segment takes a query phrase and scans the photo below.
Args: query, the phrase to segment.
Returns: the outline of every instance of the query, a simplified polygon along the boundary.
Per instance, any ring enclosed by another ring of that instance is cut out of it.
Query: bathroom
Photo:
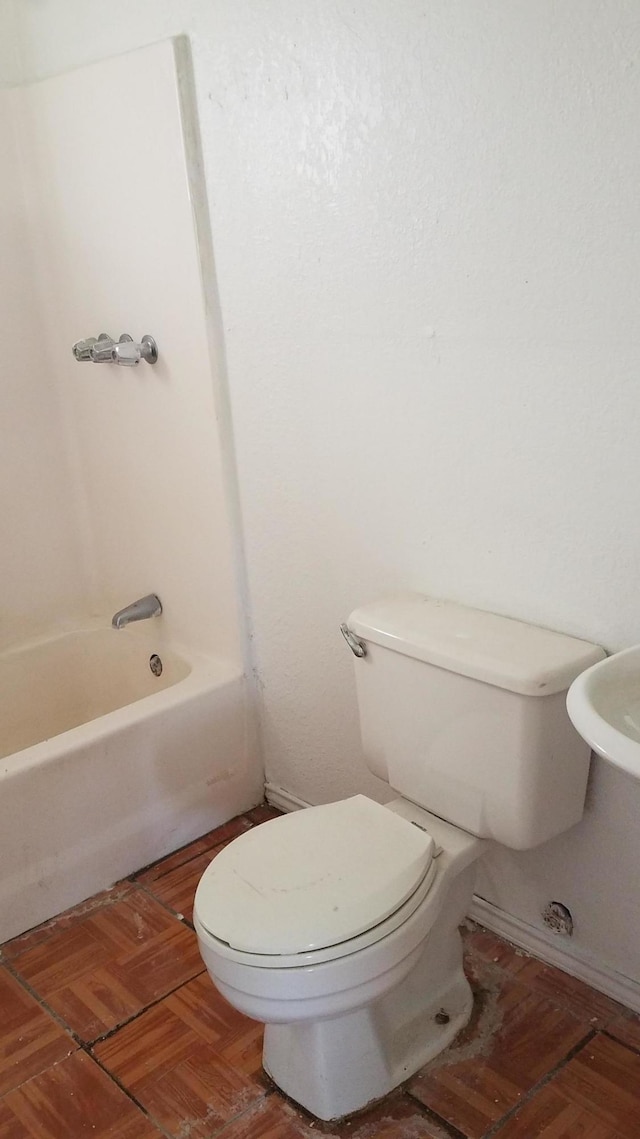
[[[261,742],[248,746],[253,774],[230,814],[250,809],[261,797],[263,764],[269,800],[281,806],[324,803],[357,793],[390,798],[362,762],[351,658],[338,627],[355,606],[405,588],[464,602],[617,649],[640,642],[636,576],[640,542],[633,525],[638,469],[635,396],[638,154],[634,142],[640,26],[632,3],[538,2],[315,4],[188,0],[101,5],[94,0],[7,0],[1,5],[0,80],[4,89],[44,81],[180,36],[188,39],[201,151],[213,264],[206,266],[208,351],[220,443],[210,434],[229,516],[225,587],[233,601],[204,619],[190,615],[193,639],[237,609],[239,617],[227,634],[238,660],[247,661]],[[127,559],[130,569],[107,598],[90,576],[107,557],[113,583],[120,554],[115,516],[109,546],[88,552],[76,520],[83,517],[82,454],[69,452],[75,396],[46,381],[42,361],[69,355],[72,340],[102,332],[156,335],[162,362],[163,334],[148,306],[104,314],[85,296],[77,328],[56,320],[66,298],[33,295],[32,268],[50,269],[49,252],[32,233],[30,261],[15,223],[14,243],[0,270],[0,325],[5,343],[2,490],[3,645],[78,616],[78,599],[99,597],[110,614],[145,593],[158,591],[171,618],[171,579],[150,541]],[[632,1008],[640,1008],[640,891],[636,871],[640,785],[596,759],[592,766],[585,819],[568,833],[528,853],[499,852],[483,868],[476,916],[598,988]],[[152,370],[139,365],[135,409],[119,406],[121,419],[99,445],[99,465],[120,469],[131,413],[139,424],[153,414]],[[117,130],[85,139],[87,178],[145,176],[130,149],[119,151]],[[175,534],[180,518],[155,509],[153,476],[164,486],[166,434],[145,450],[146,501],[119,499],[123,513],[150,504],[160,535]],[[570,908],[574,935],[562,941],[547,931],[540,914],[552,899]],[[82,410],[91,402],[92,364],[82,374]],[[79,296],[85,287],[65,261],[67,287]],[[76,478],[73,515],[66,488]],[[100,290],[100,262],[90,278]]]

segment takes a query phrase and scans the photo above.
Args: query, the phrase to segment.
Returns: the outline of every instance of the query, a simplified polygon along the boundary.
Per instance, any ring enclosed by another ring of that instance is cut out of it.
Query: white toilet
[[[570,827],[582,817],[590,751],[572,727],[565,709],[565,690],[580,672],[604,656],[599,646],[470,608],[409,594],[356,610],[348,621],[355,650],[361,641],[366,654],[355,662],[362,737],[368,767],[402,796],[384,807],[362,795],[281,817],[239,836],[217,856],[205,872],[196,891],[194,918],[203,960],[216,987],[234,1007],[265,1024],[264,1069],[285,1093],[323,1120],[341,1117],[386,1094],[447,1046],[471,1015],[472,995],[462,967],[462,948],[458,927],[471,903],[477,863],[488,839],[516,849],[531,848]]]

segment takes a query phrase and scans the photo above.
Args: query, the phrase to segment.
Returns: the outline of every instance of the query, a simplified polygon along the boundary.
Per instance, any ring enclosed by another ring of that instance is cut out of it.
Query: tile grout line
[[[70,1037],[76,1046],[65,1056],[51,1064],[48,1068],[57,1066],[76,1052],[80,1051],[96,1064],[100,1069],[142,1112],[161,1132],[168,1139],[174,1139],[173,1135],[164,1128],[144,1107],[136,1098],[102,1062],[92,1051],[93,1047],[112,1036],[119,1030],[140,1017],[143,1013],[180,989],[194,979],[193,977],[179,985],[139,1011],[126,1021],[110,1030],[102,1036],[90,1042],[83,1041],[76,1031],[69,1026],[63,1019],[12,966],[9,962],[3,961],[9,973],[34,999]],[[23,1086],[39,1074],[27,1078],[19,1086]],[[204,969],[195,976],[201,976]]]
[[[127,1020],[116,1026],[101,1036],[91,1041],[83,1041],[76,1031],[69,1026],[63,1019],[12,966],[10,962],[2,961],[9,973],[70,1037],[70,1041],[77,1045],[63,1057],[49,1065],[46,1070],[61,1063],[80,1051],[96,1064],[105,1075],[143,1114],[167,1139],[176,1139],[144,1106],[126,1086],[110,1071],[93,1051],[94,1047],[108,1039],[140,1017],[147,1011],[178,991],[207,970],[203,968],[200,972],[169,991],[141,1009]],[[235,1121],[257,1104],[254,1104],[228,1122],[224,1126]],[[260,1103],[273,1094],[266,1089],[264,1095],[255,1102]],[[28,1077],[18,1086],[20,1087],[37,1077],[37,1075]]]
[[[23,952],[28,952],[28,946],[14,958],[7,956],[4,943],[0,948],[0,964],[24,992],[28,994],[62,1031],[67,1039],[69,1049],[66,1055],[50,1064],[46,1070],[56,1066],[79,1052],[100,1069],[111,1084],[118,1088],[144,1117],[168,1139],[173,1139],[173,1135],[153,1116],[127,1087],[106,1067],[95,1053],[94,1048],[200,976],[206,971],[204,966],[197,972],[140,1009],[129,1018],[92,1040],[85,1040],[19,971],[19,962]],[[135,876],[144,872],[143,868],[115,883],[104,892],[107,896],[94,901],[90,896],[69,910],[53,916],[33,931],[40,929],[44,936],[38,944],[45,944],[59,932],[59,920],[66,915],[70,918],[67,928],[80,923],[85,918],[119,902],[128,895],[137,893],[151,900],[174,918],[190,929],[194,928],[190,921],[153,892],[153,883],[160,880],[173,871],[188,867],[189,863],[204,854],[211,854],[211,861],[219,851],[236,837],[250,830],[261,823],[251,820],[246,813],[241,816],[246,825],[238,834],[199,851],[164,873],[159,873],[148,886]],[[254,1104],[225,1123],[222,1129],[233,1123],[258,1103],[264,1103],[272,1094],[266,1090]],[[21,1082],[20,1087],[37,1077],[38,1072]],[[28,930],[16,935],[16,939],[32,932]]]
[[[21,986],[52,1018],[76,1043],[79,1048],[90,1049],[110,1038],[121,1029],[129,1025],[149,1010],[161,1003],[197,978],[202,976],[206,971],[204,963],[202,969],[141,1008],[125,1020],[96,1037],[89,1040],[83,1040],[79,1033],[68,1024],[64,1019],[13,966],[12,962],[6,960],[2,962],[10,974]]]
[[[224,1132],[229,1128],[236,1125],[243,1119],[253,1111],[273,1099],[277,1099],[280,1093],[267,1089],[263,1096],[250,1105],[231,1119],[226,1121],[219,1129],[211,1133],[206,1139],[217,1139],[224,1136]],[[308,1130],[309,1126],[305,1120],[302,1120],[304,1127]],[[322,1133],[318,1131],[318,1137],[321,1139]],[[289,1102],[286,1098],[284,1102]],[[331,1135],[326,1138],[331,1139]]]
[[[38,1079],[53,1069],[68,1061],[71,1056],[75,1056],[82,1048],[75,1048],[64,1056],[54,1060],[43,1069],[28,1076],[13,1087],[9,1087],[0,1097],[0,1107],[6,1098],[14,1093],[19,1091],[34,1079]]]
[[[130,893],[140,893],[154,902],[176,919],[193,931],[195,926],[182,914],[168,905],[164,900],[158,897],[145,884],[135,880],[123,879],[122,881],[128,883],[128,888],[120,892],[117,898],[108,899],[99,905],[82,913],[78,917],[78,924],[86,917],[97,913],[104,908],[105,909],[127,898]],[[28,947],[21,953],[13,958],[6,956],[3,947],[0,947],[0,964],[8,965],[12,964],[14,969],[22,954],[31,951]],[[45,938],[33,949],[45,944],[50,938]],[[54,937],[57,931],[53,930],[51,936]]]
[[[155,866],[161,867],[164,861],[174,858],[180,850],[172,852],[163,859],[157,861],[135,871],[129,876],[122,880],[149,888],[150,884],[161,879],[174,872],[185,867],[191,862],[203,855],[219,851],[240,837],[262,824],[250,822],[247,818],[247,827],[231,837],[223,839],[191,855],[183,861],[159,874],[149,882],[141,882],[139,876],[146,873]],[[185,851],[191,843],[180,849]],[[197,838],[192,841],[197,842],[201,840]],[[247,816],[238,816],[245,819]]]
[[[134,877],[128,880],[172,915],[182,922],[190,929],[195,931],[194,922],[188,918],[184,914],[170,906],[168,902],[156,894],[153,890],[154,883],[161,880],[177,870],[183,869],[202,855],[211,853],[211,860],[235,839],[230,839],[198,853],[163,874],[160,874],[150,882],[142,882]],[[243,833],[247,833],[260,824],[251,824]]]
[[[600,1029],[600,1034],[607,1036],[608,1039],[631,1052],[632,1054],[640,1056],[640,1044],[634,1045],[620,1039],[606,1028]]]
[[[125,880],[123,880],[144,888],[148,888],[151,883],[158,881],[170,874],[187,866],[194,860],[211,851],[216,851],[223,848],[240,835],[231,839],[223,840],[193,854],[188,858],[167,870],[158,874],[150,882],[142,882],[138,876],[144,874],[156,864],[159,868],[164,861],[174,857],[176,852],[167,855],[166,859],[136,871]],[[253,827],[248,827],[246,831],[240,832],[240,834],[245,833]],[[197,838],[194,842],[200,841]]]
[[[107,1077],[142,1113],[167,1139],[174,1139],[174,1136],[153,1116],[148,1111],[129,1089],[112,1073],[108,1070],[100,1060],[89,1051],[89,1046],[82,1045],[81,1049],[85,1055],[94,1062]]]
[[[216,829],[221,829],[237,819],[242,819],[246,821],[247,825],[245,829],[239,830],[237,834],[228,839],[224,839],[219,842],[213,843],[211,847],[194,854],[162,874],[158,874],[158,879],[186,865],[192,860],[209,851],[226,845],[250,830],[261,824],[250,820],[248,816],[252,811],[258,809],[254,807],[248,811],[237,816],[225,823],[221,824],[219,828],[214,828],[214,832],[205,832],[205,834],[214,833]],[[195,842],[199,842],[204,835],[195,838],[188,843],[160,859],[155,860],[138,869],[122,880],[134,883],[138,882],[137,876],[145,873],[156,866],[160,867],[167,860],[186,850]],[[257,806],[267,805],[266,803]]]
[[[572,1047],[560,1061],[522,1096],[518,1103],[514,1106],[489,1128],[481,1139],[490,1139],[528,1103],[564,1069],[584,1048],[588,1046],[598,1034],[598,1030],[592,1028],[582,1040]]]
[[[99,891],[99,894],[109,894],[118,890],[117,894],[105,897],[94,905],[90,904],[97,895],[91,896],[70,909],[66,910],[10,939],[0,946],[0,964],[18,960],[20,956],[34,948],[44,944],[60,931],[53,925],[68,915],[74,919],[62,931],[72,928],[86,918],[123,901],[131,891],[137,887],[137,883],[126,878],[120,880],[104,891]],[[44,931],[50,926],[50,935],[37,942],[36,946],[26,947],[13,957],[6,955],[6,947],[19,939],[40,930]]]
[[[445,1135],[453,1139],[468,1139],[468,1137],[453,1124],[443,1118],[431,1108],[424,1104],[412,1094],[408,1087],[405,1087],[403,1094],[407,1096],[411,1101],[412,1105],[420,1109],[420,1113],[430,1122],[441,1129]]]
[[[31,996],[34,1000],[68,1036],[71,1047],[65,1059],[80,1049],[86,1054],[125,1092],[129,1095],[127,1089],[116,1080],[100,1061],[93,1051],[96,1046],[109,1039],[121,1029],[129,1025],[147,1011],[160,1003],[203,974],[206,970],[204,966],[195,974],[144,1006],[124,1021],[91,1040],[84,1040],[80,1035],[19,971],[18,964],[21,953],[14,958],[6,956],[4,945],[0,947],[0,963],[21,988]],[[77,923],[81,922],[83,918],[116,904],[130,893],[137,892],[149,898],[182,924],[193,931],[193,924],[182,914],[172,908],[162,899],[156,896],[146,883],[140,882],[133,874],[117,882],[110,889],[114,891],[114,895],[103,898],[97,905],[87,905],[89,898],[77,905],[87,907],[77,915]],[[225,840],[221,843],[215,844],[207,850],[199,852],[172,869],[179,869],[203,854],[223,848],[229,840]],[[245,832],[260,824],[252,823],[247,819],[248,825]],[[49,920],[52,924],[60,915],[55,915]],[[51,937],[55,936],[56,930],[52,926]],[[129,1096],[140,1107],[134,1096]],[[165,876],[158,874],[158,880]],[[42,943],[50,939],[45,937]],[[136,874],[144,872],[140,869]]]
[[[173,908],[164,900],[155,895],[151,889],[146,884],[138,883],[139,890],[163,908],[167,912],[189,928],[195,932],[193,923],[181,913]]]
[[[2,962],[10,974],[20,985],[52,1018],[76,1043],[79,1049],[83,1046],[83,1042],[77,1032],[68,1025],[57,1011],[51,1007],[45,999],[41,997],[37,991],[16,969],[12,962],[6,959]]]
[[[144,1006],[125,1020],[89,1041],[81,1041],[81,1046],[91,1049],[109,1039],[122,1029],[130,1025],[148,1011],[160,1004],[169,997],[173,995],[197,978],[202,976],[206,971],[204,964],[202,969],[191,977],[177,985]]]

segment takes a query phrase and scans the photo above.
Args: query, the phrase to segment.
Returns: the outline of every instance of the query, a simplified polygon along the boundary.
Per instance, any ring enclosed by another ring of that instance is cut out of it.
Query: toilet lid
[[[393,913],[416,891],[432,863],[435,841],[421,828],[362,795],[335,803],[311,808],[275,819],[241,835],[217,855],[202,877],[196,893],[195,907],[201,924],[212,935],[240,952],[279,955],[302,953],[336,945],[372,928]]]

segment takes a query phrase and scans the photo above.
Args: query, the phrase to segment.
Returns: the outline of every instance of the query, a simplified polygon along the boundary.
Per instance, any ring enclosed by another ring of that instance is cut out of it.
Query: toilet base
[[[458,927],[467,910],[473,890],[475,868],[474,864],[461,873],[451,887],[443,907],[405,979],[374,1004],[328,1019],[290,1024],[266,1024],[262,1066],[285,1094],[316,1116],[326,1121],[347,1115],[386,1095],[447,1047],[471,1017],[473,995],[463,970],[462,945]]]

